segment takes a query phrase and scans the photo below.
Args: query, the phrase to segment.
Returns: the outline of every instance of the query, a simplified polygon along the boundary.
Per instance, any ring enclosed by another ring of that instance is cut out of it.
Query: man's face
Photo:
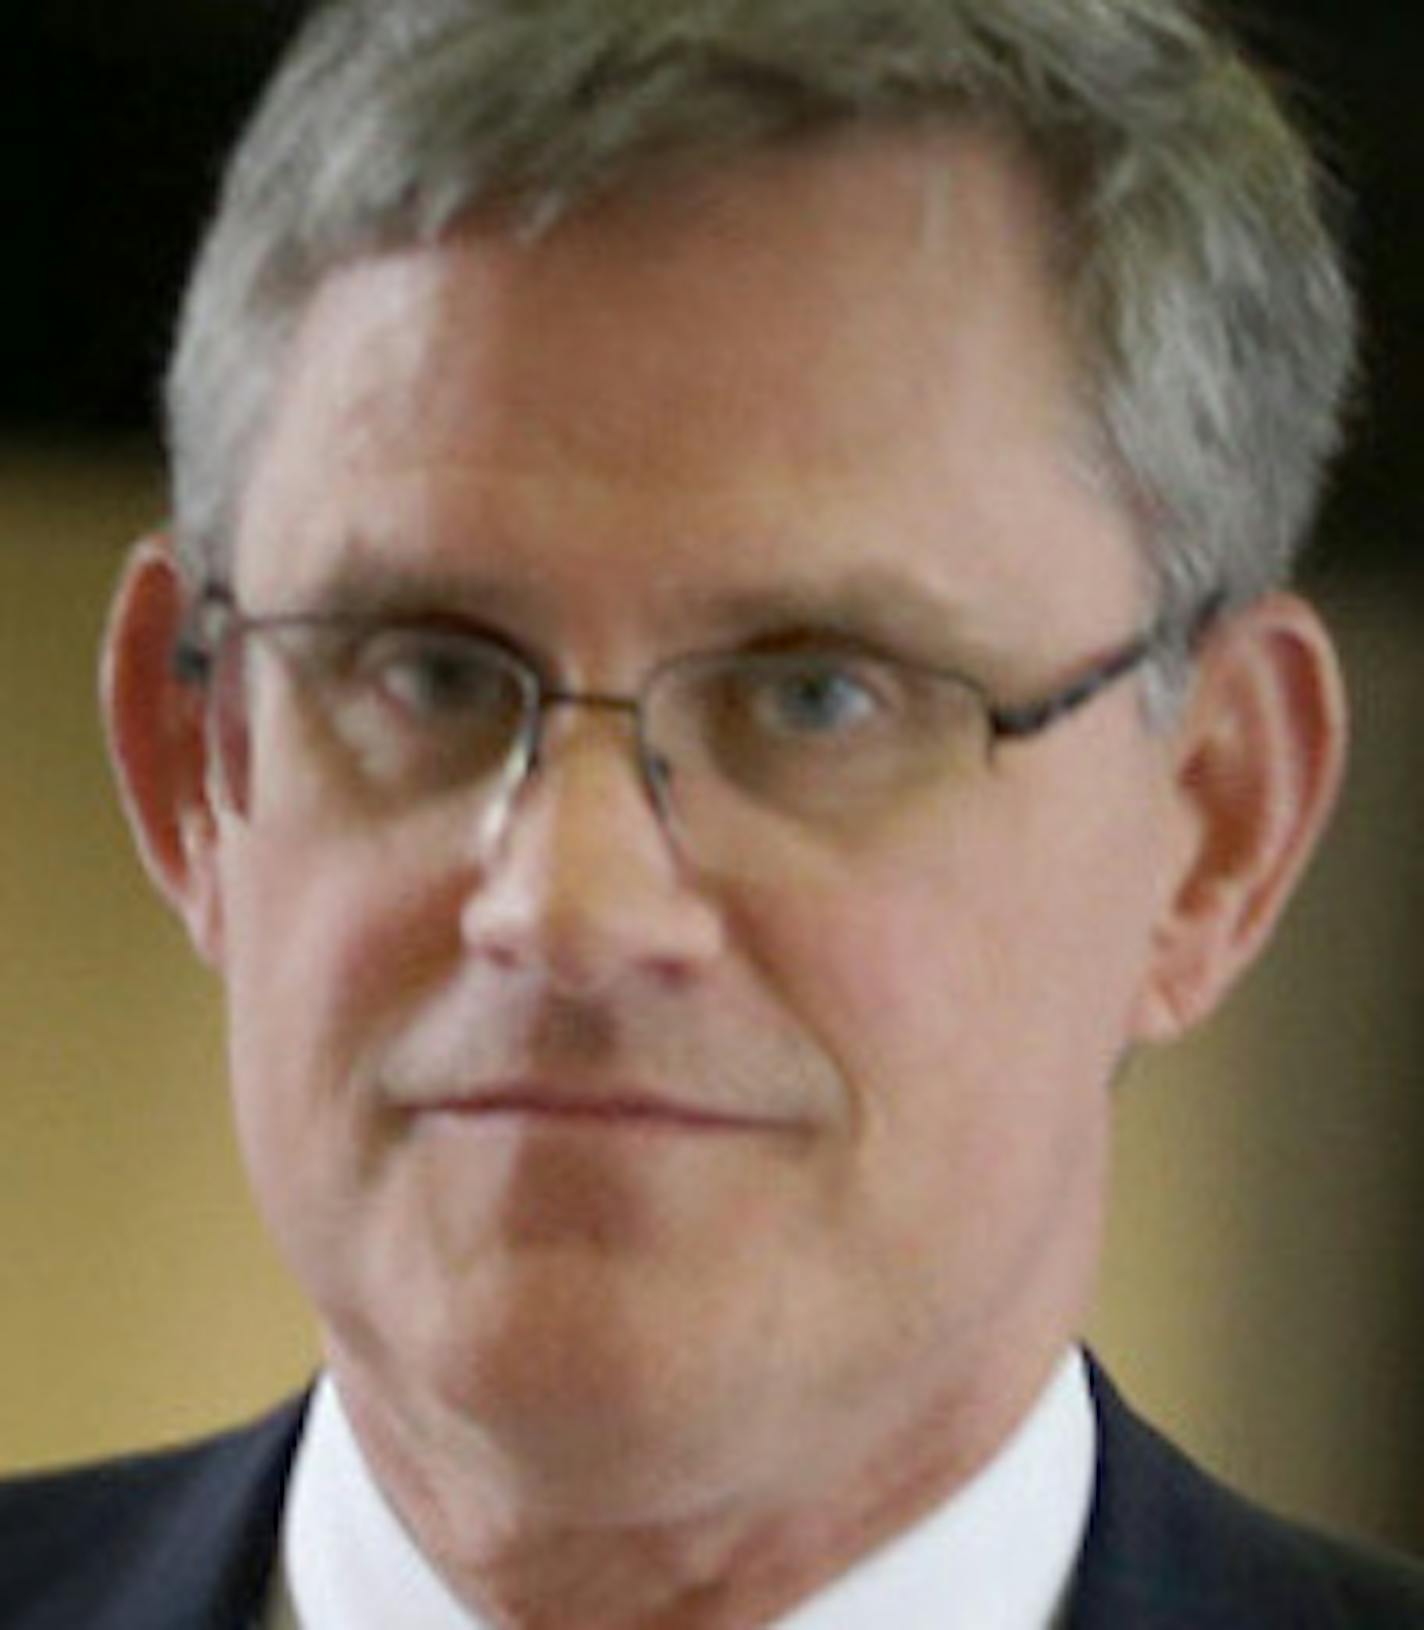
[[[1081,1314],[1096,1250],[1111,1071],[1133,1031],[1160,889],[1162,757],[1129,684],[1032,742],[1004,746],[960,784],[927,783],[851,855],[696,867],[669,842],[640,784],[625,720],[556,709],[544,764],[493,853],[445,809],[435,842],[420,822],[304,819],[265,805],[218,822],[219,960],[229,988],[238,1124],[262,1204],[322,1319],[333,1365],[357,1408],[519,1472],[550,1501],[595,1488],[609,1510],[783,1496],[902,1446],[900,1475],[1000,1428],[1038,1384]],[[1051,690],[1148,618],[1127,520],[1085,473],[1033,188],[990,146],[965,137],[937,153],[907,142],[849,144],[748,162],[715,183],[603,205],[531,247],[486,235],[357,265],[324,285],[301,328],[243,507],[234,588],[252,612],[320,608],[354,596],[467,614],[572,688],[627,693],[665,657],[834,625],[971,674],[1007,701]],[[580,1098],[607,1114],[553,1113]]]

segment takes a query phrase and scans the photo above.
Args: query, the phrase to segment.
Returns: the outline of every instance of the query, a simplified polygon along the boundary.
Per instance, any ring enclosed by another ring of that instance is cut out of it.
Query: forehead
[[[1104,526],[1103,500],[1086,477],[1060,294],[1049,274],[1051,225],[1033,176],[989,136],[968,130],[951,135],[841,138],[745,158],[722,171],[627,191],[587,209],[533,243],[474,229],[438,246],[369,259],[333,274],[317,291],[296,336],[242,512],[238,572],[256,598],[300,595],[351,553],[398,554],[447,578],[492,567],[545,580],[595,564],[602,579],[689,594],[711,569],[733,577],[905,566],[979,586],[1021,573],[1023,537],[1071,558],[1074,534]]]

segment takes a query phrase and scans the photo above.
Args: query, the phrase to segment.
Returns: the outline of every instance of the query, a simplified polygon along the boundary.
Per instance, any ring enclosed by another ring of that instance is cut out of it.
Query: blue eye
[[[519,736],[526,709],[524,677],[516,661],[499,646],[479,636],[445,628],[395,624],[355,631],[336,627],[316,631],[329,637],[310,644],[302,664],[332,740],[367,787],[402,796],[416,796],[472,782],[497,771]]]
[[[839,736],[866,724],[882,712],[885,704],[865,671],[865,664],[842,658],[796,657],[771,659],[758,664],[756,672],[749,674],[748,709],[755,726],[769,735],[808,738]]]
[[[504,720],[520,710],[519,686],[511,671],[490,647],[456,634],[419,630],[386,630],[365,643],[356,666],[360,685],[371,688],[414,720],[436,722],[443,720],[473,722]]]

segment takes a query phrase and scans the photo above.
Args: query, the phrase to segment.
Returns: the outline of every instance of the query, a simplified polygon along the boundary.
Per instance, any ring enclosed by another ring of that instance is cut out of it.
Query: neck
[[[575,1497],[514,1474],[459,1421],[417,1432],[349,1377],[336,1377],[358,1441],[378,1484],[416,1542],[458,1598],[500,1630],[552,1630],[575,1622],[584,1630],[730,1630],[771,1621],[848,1572],[856,1563],[959,1491],[989,1462],[1031,1410],[1060,1354],[1022,1372],[1013,1390],[999,1385],[994,1398],[944,1398],[863,1453],[796,1467],[797,1476],[732,1490],[723,1479],[721,1498],[657,1500],[643,1478],[636,1490],[616,1461],[608,1461],[598,1490],[580,1489]]]

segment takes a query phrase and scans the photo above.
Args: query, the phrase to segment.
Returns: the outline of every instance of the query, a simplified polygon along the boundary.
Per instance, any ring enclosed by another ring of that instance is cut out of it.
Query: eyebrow
[[[305,589],[301,612],[350,619],[419,617],[445,615],[481,621],[516,616],[532,606],[533,597],[503,577],[465,571],[434,570],[391,563],[373,552],[347,557]]]
[[[667,621],[688,629],[695,645],[750,645],[756,641],[799,632],[837,635],[933,664],[994,657],[995,649],[966,605],[892,565],[859,566],[829,577],[725,589],[692,583],[669,596]],[[341,618],[451,616],[512,633],[547,624],[549,606],[537,585],[522,584],[509,574],[427,569],[393,563],[370,551],[346,558],[311,586],[311,597],[301,609]]]
[[[778,586],[714,597],[702,608],[710,623],[729,636],[745,640],[797,629],[835,633],[931,661],[989,652],[986,640],[975,635],[969,609],[903,572],[881,566],[857,569],[830,580]]]

